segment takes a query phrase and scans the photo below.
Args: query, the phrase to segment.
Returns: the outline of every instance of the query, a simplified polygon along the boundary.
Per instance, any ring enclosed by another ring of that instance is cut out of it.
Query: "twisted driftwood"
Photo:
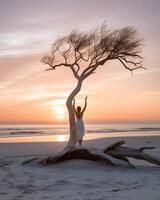
[[[131,167],[134,167],[127,158],[132,158],[137,159],[144,160],[150,163],[160,166],[160,158],[158,158],[154,156],[144,152],[143,151],[147,149],[155,149],[155,147],[143,147],[138,149],[121,146],[126,143],[124,142],[126,141],[119,141],[117,142],[112,144],[108,146],[104,149],[103,150],[99,149],[82,147],[78,148],[78,147],[73,148],[55,155],[44,158],[43,159],[38,157],[37,158],[33,158],[29,160],[23,162],[23,164],[27,164],[36,160],[39,163],[44,165],[55,164],[63,161],[75,159],[80,159],[96,161],[100,161],[104,162],[108,165]]]

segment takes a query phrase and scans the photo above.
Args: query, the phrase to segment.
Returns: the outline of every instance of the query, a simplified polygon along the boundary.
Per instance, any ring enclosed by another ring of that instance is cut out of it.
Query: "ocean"
[[[63,141],[67,141],[69,136],[69,126],[67,125],[0,125],[0,143],[21,142],[38,142],[59,141],[59,142]],[[84,139],[88,140],[93,139],[111,137],[121,137],[142,136],[160,136],[160,125],[158,124],[89,124],[85,125],[85,137]]]

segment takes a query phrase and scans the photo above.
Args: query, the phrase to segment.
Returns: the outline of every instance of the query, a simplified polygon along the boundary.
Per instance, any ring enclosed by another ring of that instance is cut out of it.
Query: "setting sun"
[[[59,120],[65,119],[64,118],[65,114],[65,110],[64,106],[55,106],[53,107],[54,113]]]

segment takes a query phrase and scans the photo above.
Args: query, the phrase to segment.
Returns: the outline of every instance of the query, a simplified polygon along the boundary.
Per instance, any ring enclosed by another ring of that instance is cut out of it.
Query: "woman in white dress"
[[[83,115],[86,109],[87,105],[87,96],[85,99],[85,105],[83,109],[82,110],[80,106],[77,106],[77,110],[75,107],[75,100],[74,98],[73,105],[74,110],[76,117],[76,134],[77,140],[79,144],[80,147],[82,144],[83,139],[85,132],[83,120]]]

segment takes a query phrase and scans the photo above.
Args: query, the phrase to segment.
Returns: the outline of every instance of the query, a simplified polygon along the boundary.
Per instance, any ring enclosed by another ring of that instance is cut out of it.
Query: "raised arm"
[[[87,99],[88,97],[86,95],[85,100],[85,105],[82,111],[83,114],[85,110],[86,110],[87,104]]]

